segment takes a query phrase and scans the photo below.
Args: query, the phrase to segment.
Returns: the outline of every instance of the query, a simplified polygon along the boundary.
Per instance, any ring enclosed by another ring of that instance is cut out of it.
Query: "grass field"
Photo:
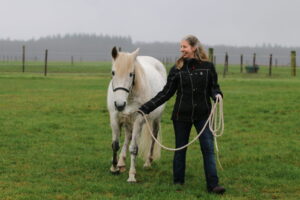
[[[162,158],[149,169],[142,169],[143,160],[138,160],[137,172],[138,184],[127,184],[128,171],[116,177],[109,173],[111,162],[111,134],[106,106],[106,91],[110,76],[110,63],[94,63],[76,64],[73,68],[55,63],[50,64],[48,77],[44,77],[39,67],[32,68],[31,72],[19,73],[20,65],[15,65],[15,70],[2,63],[0,67],[0,199],[106,199],[229,199],[262,199],[300,199],[300,143],[299,139],[300,111],[300,78],[290,78],[290,68],[277,67],[272,77],[267,77],[267,67],[262,67],[258,74],[240,74],[238,66],[230,66],[228,75],[224,79],[220,73],[219,81],[224,94],[225,134],[219,139],[220,157],[224,170],[218,170],[221,184],[227,188],[226,194],[222,196],[211,195],[206,192],[201,153],[198,142],[188,149],[187,158],[186,184],[181,187],[172,185],[172,152],[162,151]],[[162,121],[163,144],[173,147],[174,139],[172,124],[170,118],[174,98],[167,105]],[[218,71],[222,73],[222,66],[218,66]],[[194,129],[192,136],[196,135]]]

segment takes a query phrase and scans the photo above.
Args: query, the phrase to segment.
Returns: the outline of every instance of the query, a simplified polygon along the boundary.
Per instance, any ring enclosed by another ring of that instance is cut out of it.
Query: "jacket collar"
[[[194,58],[185,58],[184,61],[185,64],[195,63],[199,63],[200,61],[198,59]]]

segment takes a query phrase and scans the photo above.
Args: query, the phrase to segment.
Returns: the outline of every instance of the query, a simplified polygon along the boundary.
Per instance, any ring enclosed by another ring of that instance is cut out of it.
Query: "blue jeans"
[[[207,189],[210,190],[214,188],[214,187],[218,185],[218,178],[217,174],[215,158],[214,153],[214,145],[213,136],[210,131],[208,125],[207,125],[199,139],[201,148],[202,156],[203,154],[204,170],[206,179]],[[176,148],[182,147],[188,143],[189,139],[190,132],[193,124],[194,125],[198,133],[201,131],[206,121],[207,120],[203,120],[194,122],[190,122],[178,121],[173,120],[173,124],[175,132],[175,136]],[[176,151],[174,155],[173,166],[173,179],[175,183],[183,184],[185,180],[185,172],[186,152],[187,148],[177,151]]]

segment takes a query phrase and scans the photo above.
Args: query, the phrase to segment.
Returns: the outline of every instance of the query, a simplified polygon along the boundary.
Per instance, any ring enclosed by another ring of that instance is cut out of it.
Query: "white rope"
[[[222,136],[224,131],[224,125],[223,106],[223,102],[221,94],[216,96],[216,101],[212,106],[211,112],[208,118],[200,132],[198,134],[192,141],[185,145],[181,147],[177,148],[170,148],[165,146],[159,142],[155,136],[154,136],[148,120],[145,114],[140,110],[139,110],[142,114],[146,122],[146,124],[149,130],[150,134],[157,144],[162,148],[169,151],[178,151],[183,149],[186,148],[193,143],[200,137],[209,122],[209,128],[211,132],[214,137],[214,139],[217,155],[217,159],[221,169],[223,169],[221,163],[220,164],[218,153],[219,151],[217,143],[217,137]]]

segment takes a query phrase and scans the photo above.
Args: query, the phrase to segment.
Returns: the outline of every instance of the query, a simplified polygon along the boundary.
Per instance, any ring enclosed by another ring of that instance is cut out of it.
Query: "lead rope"
[[[158,145],[162,148],[169,151],[178,151],[183,149],[189,146],[193,143],[200,137],[209,122],[209,128],[211,132],[214,137],[214,141],[216,149],[217,155],[217,160],[219,164],[221,169],[223,170],[223,168],[219,160],[219,151],[217,143],[217,137],[219,137],[223,135],[224,130],[224,126],[223,105],[223,101],[221,95],[217,95],[216,97],[216,101],[213,103],[211,111],[209,116],[203,127],[196,137],[190,142],[187,144],[181,147],[177,148],[170,148],[165,146],[159,142],[155,136],[154,136],[148,120],[145,113],[143,111],[139,110],[142,114],[145,120],[151,136]]]
[[[219,157],[219,150],[217,142],[217,137],[219,137],[223,135],[224,131],[224,124],[223,105],[223,101],[221,96],[217,95],[216,100],[216,102],[212,105],[215,106],[215,109],[211,111],[212,115],[211,118],[208,118],[209,122],[209,128],[214,137],[214,142],[215,144],[217,161],[221,169],[223,170]]]

